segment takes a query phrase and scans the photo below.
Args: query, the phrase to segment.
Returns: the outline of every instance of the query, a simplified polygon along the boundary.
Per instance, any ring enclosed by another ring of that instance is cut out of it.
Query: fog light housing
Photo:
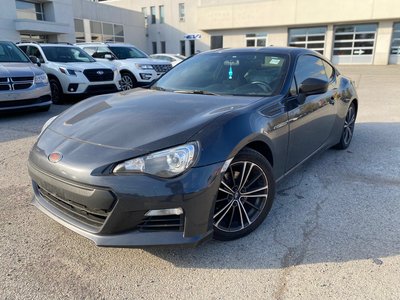
[[[69,92],[76,92],[78,88],[78,84],[69,84],[68,89]]]
[[[140,73],[140,75],[141,79],[146,80],[150,80],[152,78],[152,74],[146,73]]]
[[[175,215],[182,215],[183,213],[183,209],[179,207],[179,208],[162,209],[156,210],[150,210],[147,212],[146,212],[145,216],[158,216]]]

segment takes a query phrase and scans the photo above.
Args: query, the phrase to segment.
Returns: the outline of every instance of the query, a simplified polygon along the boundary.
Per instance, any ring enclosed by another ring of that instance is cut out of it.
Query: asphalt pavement
[[[46,119],[66,109],[69,105],[53,106],[48,113],[26,113],[0,117],[0,299],[400,299],[400,66],[342,66],[339,70],[355,79],[359,95],[359,111],[352,145],[345,151],[329,150],[319,155],[298,169],[278,185],[275,202],[268,218],[255,232],[244,238],[231,242],[212,241],[193,249],[166,248],[132,249],[98,248],[91,242],[56,223],[31,205],[32,192],[26,165],[29,151]]]

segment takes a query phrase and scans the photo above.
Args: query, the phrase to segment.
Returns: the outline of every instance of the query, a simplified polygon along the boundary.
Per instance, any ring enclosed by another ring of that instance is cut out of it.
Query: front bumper
[[[194,246],[212,237],[212,214],[214,206],[214,201],[219,188],[221,163],[199,168],[193,168],[178,178],[172,179],[162,179],[144,175],[114,176],[93,176],[93,180],[90,185],[65,179],[42,170],[30,161],[29,166],[29,172],[33,182],[34,196],[33,202],[35,206],[62,225],[91,240],[98,246],[115,247],[135,247],[175,245]],[[153,225],[144,226],[149,218],[144,215],[150,210],[166,209],[181,207],[184,213],[181,218],[182,223],[177,226],[163,226],[163,220],[158,219]]]

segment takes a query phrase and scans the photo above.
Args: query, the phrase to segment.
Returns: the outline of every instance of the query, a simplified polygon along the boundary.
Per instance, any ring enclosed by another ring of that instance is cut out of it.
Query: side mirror
[[[41,65],[41,63],[39,59],[35,56],[29,56],[29,60],[30,59],[32,63],[37,64],[39,68]]]
[[[300,94],[309,95],[317,94],[321,94],[327,92],[329,84],[327,81],[315,78],[308,78],[301,83],[299,89]]]
[[[114,57],[110,54],[106,54],[105,53],[104,58],[110,60],[114,60]]]

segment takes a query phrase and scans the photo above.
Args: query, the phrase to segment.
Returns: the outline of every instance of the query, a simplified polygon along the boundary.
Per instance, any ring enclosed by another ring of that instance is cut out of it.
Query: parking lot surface
[[[29,151],[46,119],[66,109],[69,105],[53,106],[48,113],[26,113],[0,117],[0,299],[157,299],[161,298],[184,299],[370,299],[399,299],[400,292],[400,66],[342,66],[340,70],[355,80],[359,96],[359,111],[352,145],[345,151],[328,150],[311,160],[279,183],[274,205],[266,221],[250,236],[231,242],[209,242],[195,249],[157,248],[143,249],[118,249],[97,247],[91,242],[56,223],[31,205],[32,192],[26,165]]]

